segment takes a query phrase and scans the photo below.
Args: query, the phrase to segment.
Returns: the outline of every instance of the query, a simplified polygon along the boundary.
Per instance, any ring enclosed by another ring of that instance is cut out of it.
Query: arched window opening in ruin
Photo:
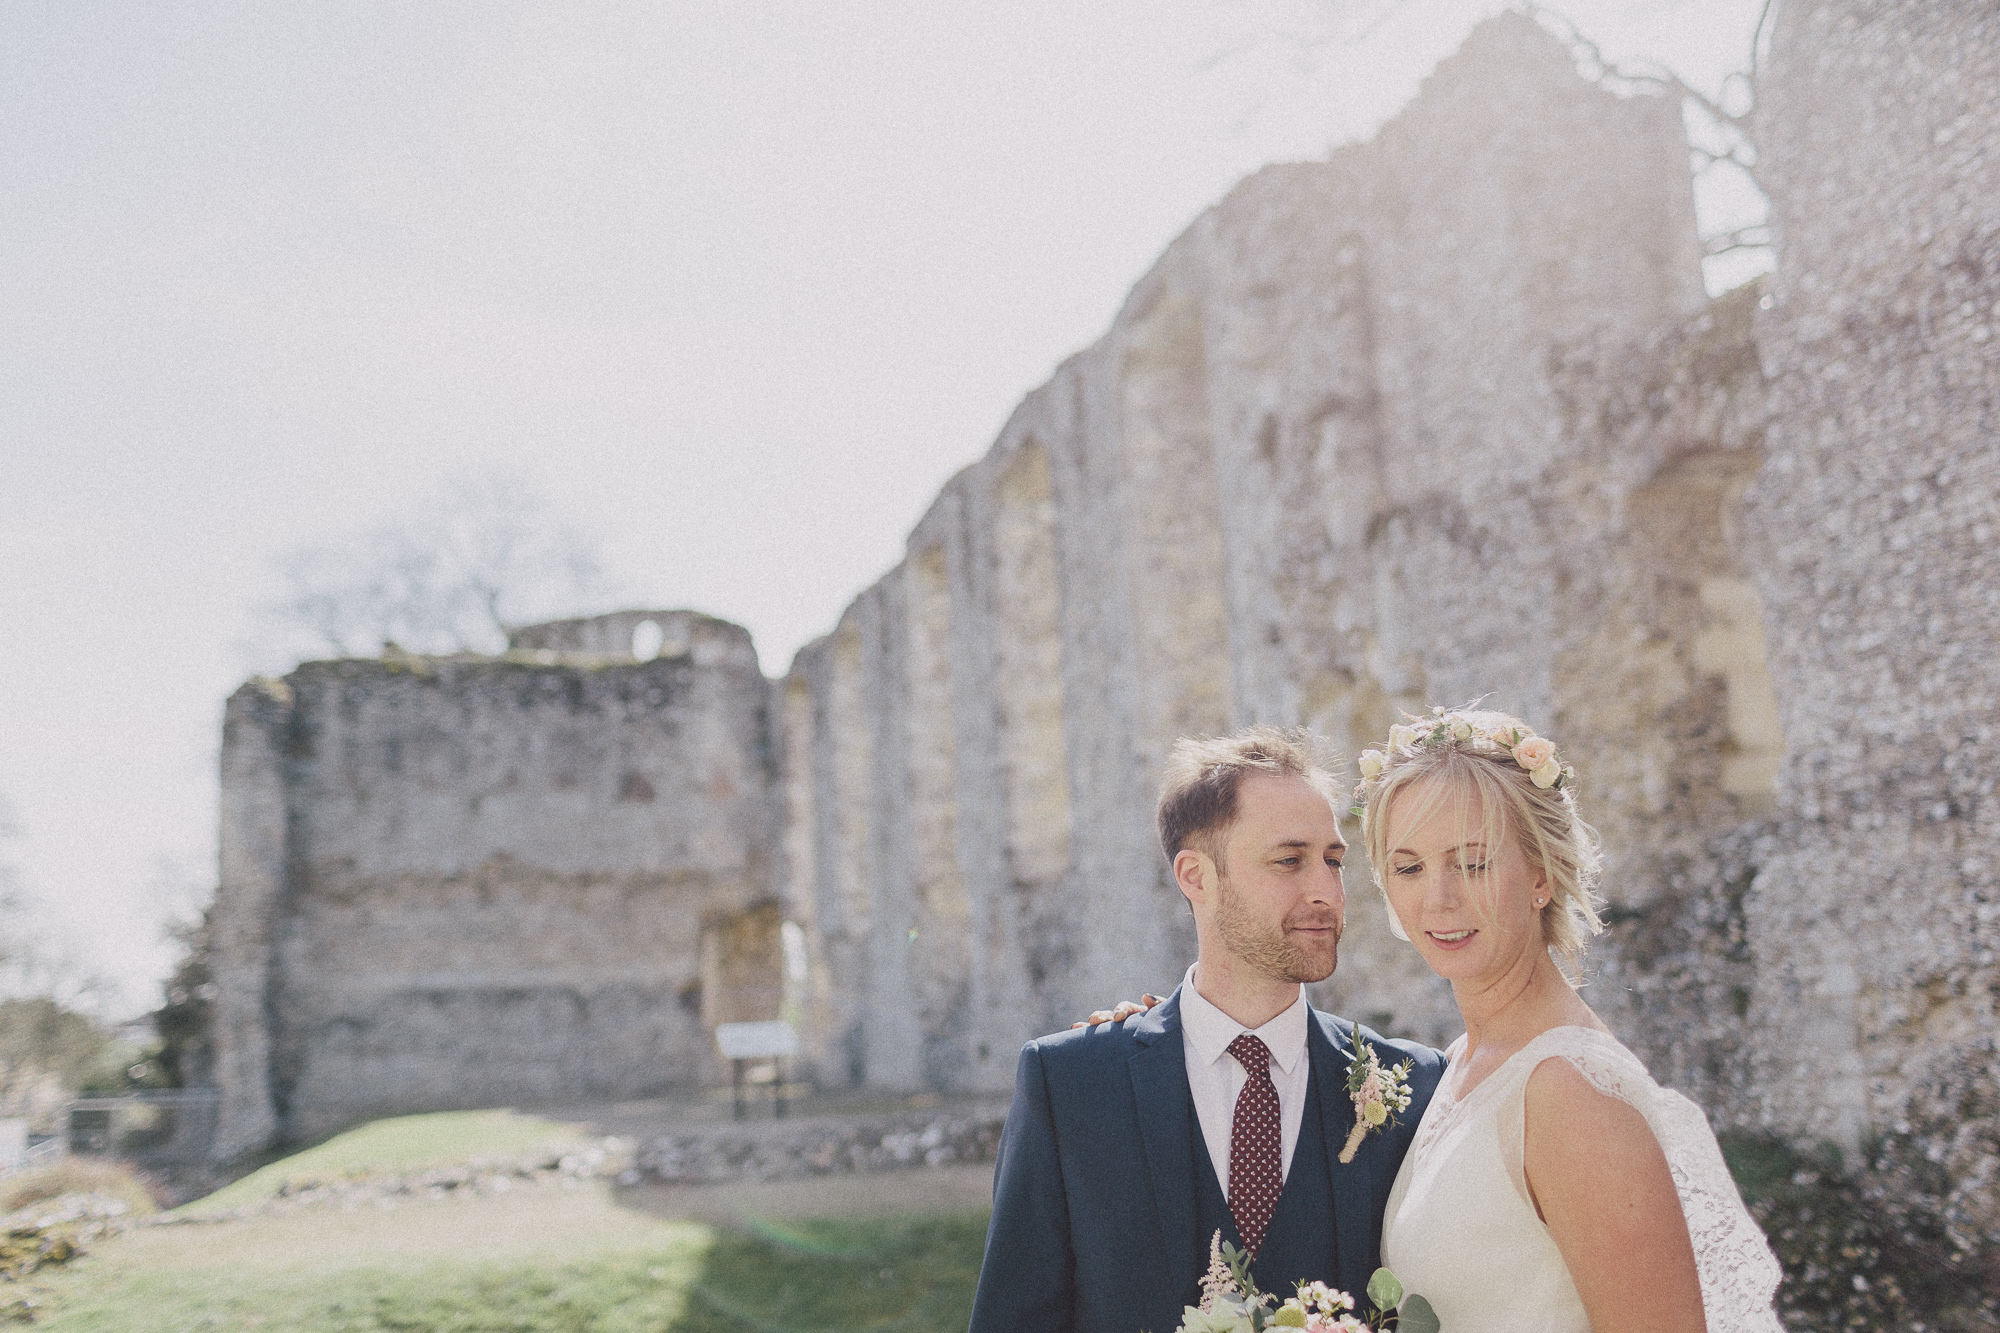
[[[665,641],[665,632],[656,620],[648,619],[638,624],[632,632],[631,647],[632,657],[641,662],[650,662],[658,656]]]

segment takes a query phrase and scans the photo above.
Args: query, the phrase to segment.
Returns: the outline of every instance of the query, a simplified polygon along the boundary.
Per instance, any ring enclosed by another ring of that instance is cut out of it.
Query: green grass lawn
[[[316,1333],[712,1333],[962,1329],[969,1318],[984,1233],[984,1218],[961,1215],[844,1221],[812,1221],[720,1228],[696,1222],[652,1223],[595,1255],[553,1253],[456,1262],[432,1257],[406,1262],[235,1265],[161,1262],[159,1252],[118,1254],[112,1246],[35,1287],[46,1311],[33,1325],[50,1333],[110,1333],[264,1329]]]
[[[283,1329],[287,1333],[793,1333],[888,1333],[963,1329],[968,1319],[982,1250],[990,1167],[946,1167],[932,1170],[709,1187],[616,1189],[604,1180],[425,1199],[399,1196],[391,1206],[317,1207],[188,1225],[138,1228],[98,1241],[84,1257],[0,1290],[0,1303],[24,1295],[37,1302],[32,1327],[51,1333],[180,1333]],[[576,1131],[505,1111],[403,1117],[369,1124],[270,1165],[182,1211],[195,1217],[270,1198],[284,1182],[391,1173],[520,1154],[578,1137]]]

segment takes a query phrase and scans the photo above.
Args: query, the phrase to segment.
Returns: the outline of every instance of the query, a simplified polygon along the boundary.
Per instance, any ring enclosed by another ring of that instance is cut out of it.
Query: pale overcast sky
[[[1369,134],[1495,4],[1470,0],[802,0],[792,2],[187,4],[18,1],[0,6],[0,782],[21,830],[0,845],[33,901],[33,925],[122,988],[109,1007],[124,1013],[157,1004],[162,922],[211,881],[221,701],[251,668],[252,608],[272,595],[274,554],[366,525],[451,478],[499,473],[527,480],[602,543],[633,604],[693,606],[749,625],[771,674],[899,556],[904,535],[948,475],[980,455],[1019,398],[1105,328],[1126,292],[1173,236],[1248,171]],[[1712,88],[1746,53],[1760,0],[1576,0],[1565,11],[1616,58],[1657,60]]]

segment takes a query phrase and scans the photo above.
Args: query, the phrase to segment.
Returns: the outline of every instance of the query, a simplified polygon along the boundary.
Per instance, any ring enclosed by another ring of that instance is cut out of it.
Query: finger
[[[1154,995],[1149,992],[1142,994],[1141,1000],[1146,1008],[1156,1007],[1163,1002],[1162,998]]]

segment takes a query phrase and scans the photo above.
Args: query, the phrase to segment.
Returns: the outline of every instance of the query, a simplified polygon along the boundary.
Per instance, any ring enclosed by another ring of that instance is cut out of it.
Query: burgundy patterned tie
[[[1261,1040],[1245,1032],[1226,1049],[1244,1068],[1248,1076],[1236,1102],[1230,1139],[1228,1204],[1243,1246],[1253,1256],[1262,1248],[1282,1189],[1280,1104],[1270,1073],[1270,1051]]]

